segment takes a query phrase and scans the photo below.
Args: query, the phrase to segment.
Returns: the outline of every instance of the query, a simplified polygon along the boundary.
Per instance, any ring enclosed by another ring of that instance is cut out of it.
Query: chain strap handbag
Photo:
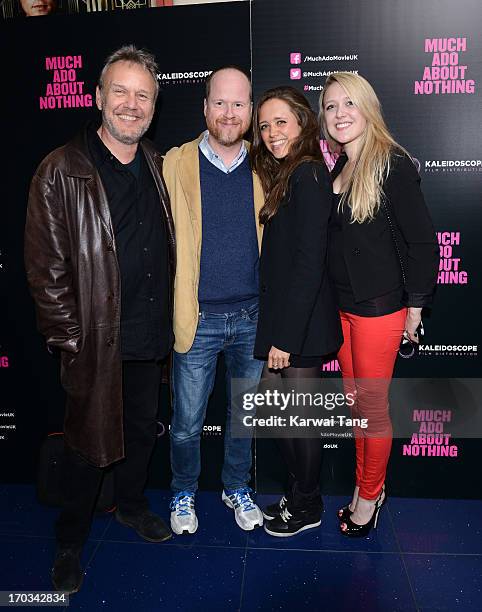
[[[418,354],[419,347],[419,343],[422,339],[424,335],[424,329],[422,320],[416,330],[417,331],[419,342],[414,342],[404,330],[398,353],[402,358],[407,359],[412,357]],[[406,278],[403,260],[399,246],[395,229],[389,209],[389,205],[384,196],[381,197],[381,204],[387,219],[395,249],[399,262],[404,286],[406,286]]]

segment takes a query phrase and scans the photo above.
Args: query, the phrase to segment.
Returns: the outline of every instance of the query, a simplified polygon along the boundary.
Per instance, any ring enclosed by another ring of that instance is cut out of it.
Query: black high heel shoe
[[[338,520],[341,522],[346,522],[346,520],[350,518],[353,512],[350,508],[350,504],[347,504],[347,505],[338,510],[337,515]]]
[[[350,503],[339,509],[337,513],[337,518],[338,518],[340,522],[346,522],[346,520],[350,518],[353,513],[353,512],[350,508],[351,501]],[[383,483],[382,488],[380,495],[380,496],[385,493],[385,483]]]
[[[375,504],[373,515],[367,523],[360,525],[357,524],[352,521],[350,516],[345,520],[340,523],[340,532],[347,537],[365,537],[368,535],[372,528],[376,529],[380,510],[385,503],[387,499],[386,493],[382,500],[381,497],[384,493],[384,488],[381,493]],[[343,524],[346,525],[346,529],[342,529]]]

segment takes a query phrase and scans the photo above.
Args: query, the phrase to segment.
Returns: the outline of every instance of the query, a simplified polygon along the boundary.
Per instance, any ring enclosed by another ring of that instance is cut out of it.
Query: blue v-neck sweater
[[[258,296],[258,276],[259,258],[253,199],[253,185],[252,174],[247,157],[235,170],[226,174],[217,168],[199,151],[202,212],[202,241],[198,297],[201,310],[218,313],[233,312],[256,303]]]

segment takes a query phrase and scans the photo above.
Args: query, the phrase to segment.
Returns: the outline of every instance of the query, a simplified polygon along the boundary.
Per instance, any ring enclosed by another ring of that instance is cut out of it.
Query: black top
[[[350,223],[350,208],[346,203],[341,211],[340,207],[341,194],[333,194],[334,198],[332,214],[329,223],[329,243],[328,266],[329,274],[334,284],[339,308],[344,312],[367,317],[387,315],[402,309],[403,285],[383,295],[357,302],[354,295],[344,255],[344,227]]]
[[[264,228],[260,265],[260,302],[255,351],[257,357],[266,358],[272,346],[290,353],[306,357],[326,355],[338,350],[342,343],[342,335],[338,312],[326,269],[327,233],[332,201],[332,187],[328,172],[323,163],[305,162],[297,167],[290,178],[287,194],[275,215]]]
[[[88,128],[88,144],[93,161],[98,171],[108,199],[115,239],[116,253],[121,275],[121,352],[123,360],[149,360],[163,358],[169,351],[173,342],[172,325],[169,314],[168,262],[166,228],[162,217],[158,192],[140,147],[133,161],[124,165],[112,154],[99,137],[93,125]]]
[[[353,293],[354,302],[358,303],[394,292],[404,285],[403,304],[407,306],[422,307],[431,305],[436,285],[439,262],[439,249],[433,225],[420,188],[420,177],[411,159],[403,153],[392,153],[390,171],[383,185],[384,201],[386,205],[381,205],[373,220],[362,223],[343,221],[343,257]],[[341,171],[348,158],[343,155],[338,160],[332,172],[333,180]],[[395,236],[400,255],[399,259],[392,233],[392,228]],[[405,278],[404,284],[400,259],[402,260]],[[391,220],[391,229],[388,214]]]

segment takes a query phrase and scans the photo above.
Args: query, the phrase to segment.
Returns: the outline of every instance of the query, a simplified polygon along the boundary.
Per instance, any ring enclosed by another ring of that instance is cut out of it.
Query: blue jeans
[[[231,438],[231,378],[248,378],[258,382],[264,362],[254,359],[253,353],[258,313],[258,305],[234,312],[221,314],[201,312],[193,345],[187,353],[174,352],[172,371],[172,403],[173,413],[170,435],[171,442],[172,490],[176,492],[184,490],[195,492],[198,486],[198,480],[201,468],[200,441],[209,397],[214,387],[217,360],[220,353],[224,353],[227,373],[226,382],[228,401],[224,442],[224,463],[222,473],[222,480],[225,488],[238,488],[249,483],[252,459],[250,438]]]

